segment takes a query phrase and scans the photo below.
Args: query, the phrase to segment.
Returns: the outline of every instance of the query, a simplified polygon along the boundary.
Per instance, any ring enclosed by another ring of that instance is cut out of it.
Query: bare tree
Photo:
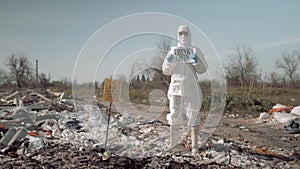
[[[157,80],[159,79],[167,83],[167,85],[169,80],[168,77],[165,75],[164,75],[161,68],[166,55],[170,51],[172,43],[172,39],[168,37],[163,37],[159,39],[158,42],[155,42],[156,46],[159,51],[157,54],[157,56],[153,58],[152,62],[150,66],[148,64],[149,69],[156,72],[156,74],[154,74],[154,78]]]
[[[30,61],[24,55],[24,54],[19,53],[21,54],[14,54],[7,59],[7,65],[10,71],[11,76],[13,81],[15,81],[15,82],[19,88],[25,86],[29,84],[30,80],[31,78],[32,80],[32,69]]]
[[[152,62],[152,66],[157,68],[161,67],[165,57],[170,50],[171,49],[171,45],[172,39],[168,37],[163,37],[159,39],[158,42],[155,42],[157,49],[159,49],[158,56],[153,59]]]
[[[156,42],[155,43],[158,50],[157,55],[154,56],[150,64],[145,63],[141,63],[141,60],[137,61],[132,65],[130,73],[130,79],[134,78],[132,77],[134,76],[139,77],[140,80],[144,79],[151,80],[159,80],[164,82],[168,84],[168,76],[164,75],[161,68],[165,57],[170,50],[171,49],[171,45],[172,39],[168,37],[162,37]]]
[[[3,83],[5,80],[5,74],[4,70],[1,70],[0,68],[0,85],[3,85]]]
[[[271,85],[271,87],[279,87],[281,82],[281,77],[278,73],[273,71],[273,72],[270,73],[268,77],[269,82]]]
[[[282,54],[282,58],[277,60],[276,63],[277,68],[281,69],[285,72],[284,73],[289,79],[293,88],[295,88],[295,83],[298,77],[297,71],[298,71],[300,67],[299,68],[300,61],[299,57],[300,57],[297,51],[295,51],[288,53],[284,53]]]
[[[41,73],[39,76],[40,85],[43,87],[46,87],[51,85],[51,77],[49,73],[47,78],[47,75],[45,73]]]
[[[11,82],[10,78],[9,77],[5,71],[1,69],[0,70],[0,86],[8,86]]]
[[[234,85],[238,85],[242,87],[251,87],[258,80],[259,76],[259,74],[257,70],[257,63],[256,59],[253,54],[252,49],[248,47],[243,47],[237,46],[233,54],[229,55],[229,62],[227,66],[225,66],[226,74],[227,78],[229,82],[230,83]]]

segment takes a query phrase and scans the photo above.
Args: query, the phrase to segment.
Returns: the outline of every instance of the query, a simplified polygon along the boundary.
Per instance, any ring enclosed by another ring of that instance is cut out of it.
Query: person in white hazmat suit
[[[191,46],[191,33],[189,27],[186,25],[179,25],[177,33],[178,43],[178,47],[172,47],[165,58],[162,67],[163,73],[168,76],[171,75],[171,82],[169,86],[168,92],[169,106],[170,112],[166,118],[170,126],[170,142],[169,149],[171,149],[177,145],[181,139],[182,135],[181,126],[187,126],[191,127],[192,153],[194,154],[198,153],[198,144],[197,144],[199,132],[200,116],[200,110],[202,102],[202,93],[200,87],[198,83],[198,78],[197,73],[200,74],[204,73],[208,67],[203,54],[199,48]]]

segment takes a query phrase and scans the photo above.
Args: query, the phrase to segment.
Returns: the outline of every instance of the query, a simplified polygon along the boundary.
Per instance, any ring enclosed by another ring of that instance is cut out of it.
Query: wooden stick
[[[108,133],[110,120],[110,116],[111,112],[112,102],[110,102],[110,104],[108,112],[108,120],[106,134],[105,144],[105,148],[104,149],[106,150],[107,145]]]

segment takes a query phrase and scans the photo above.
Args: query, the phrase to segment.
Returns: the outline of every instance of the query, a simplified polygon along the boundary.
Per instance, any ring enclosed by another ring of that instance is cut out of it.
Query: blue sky
[[[210,40],[219,54],[222,61],[226,64],[228,54],[238,45],[247,46],[253,49],[253,52],[259,63],[259,67],[263,73],[269,73],[276,70],[275,61],[280,58],[282,53],[294,50],[300,50],[300,13],[299,11],[300,1],[294,0],[265,0],[261,1],[257,0],[246,1],[236,0],[219,1],[215,0],[207,1],[184,1],[168,0],[164,1],[156,0],[146,1],[140,0],[124,1],[109,0],[111,1],[95,0],[86,1],[72,0],[59,0],[55,1],[37,0],[0,0],[0,57],[1,69],[4,69],[4,62],[7,57],[15,53],[24,53],[33,64],[37,58],[39,61],[39,72],[47,73],[51,74],[52,79],[72,78],[76,60],[89,38],[105,25],[121,17],[132,14],[147,12],[159,12],[166,13],[177,16],[189,21],[202,31]],[[95,69],[90,69],[86,67],[83,74],[95,74]],[[86,78],[82,74],[80,79],[89,81],[94,79]],[[175,35],[176,28],[169,31]],[[128,25],[125,29],[134,29]],[[119,62],[116,59],[111,61]],[[130,45],[130,42],[125,43]]]

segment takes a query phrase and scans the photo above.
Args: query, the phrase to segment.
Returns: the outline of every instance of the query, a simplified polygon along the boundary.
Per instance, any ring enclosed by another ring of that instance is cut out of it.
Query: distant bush
[[[232,95],[228,95],[227,99],[226,100],[225,112],[234,112],[240,114],[246,114],[259,115],[259,113],[268,111],[269,110],[275,105],[272,101],[259,99],[255,98],[248,98]]]
[[[257,87],[252,89],[250,95],[247,96],[247,93],[249,93],[249,89],[247,88],[233,88],[228,91],[228,93],[234,96],[239,96],[245,98],[254,98],[263,100],[267,100],[274,103],[280,103],[285,105],[294,106],[299,106],[300,104],[300,91],[298,90],[286,88],[271,88],[269,87],[265,88],[261,88]]]
[[[273,105],[274,107],[274,103],[271,101],[254,98],[247,98],[236,95],[228,94],[226,97],[226,102],[224,110],[225,113],[231,113],[249,115],[258,116],[260,112],[265,112],[272,108]],[[212,95],[208,95],[203,98],[202,108],[201,111],[208,111],[212,108],[210,106],[212,97],[210,96]]]
[[[139,104],[143,104],[150,105],[148,97],[149,96],[149,92],[144,90],[131,90],[129,96],[131,102]]]

